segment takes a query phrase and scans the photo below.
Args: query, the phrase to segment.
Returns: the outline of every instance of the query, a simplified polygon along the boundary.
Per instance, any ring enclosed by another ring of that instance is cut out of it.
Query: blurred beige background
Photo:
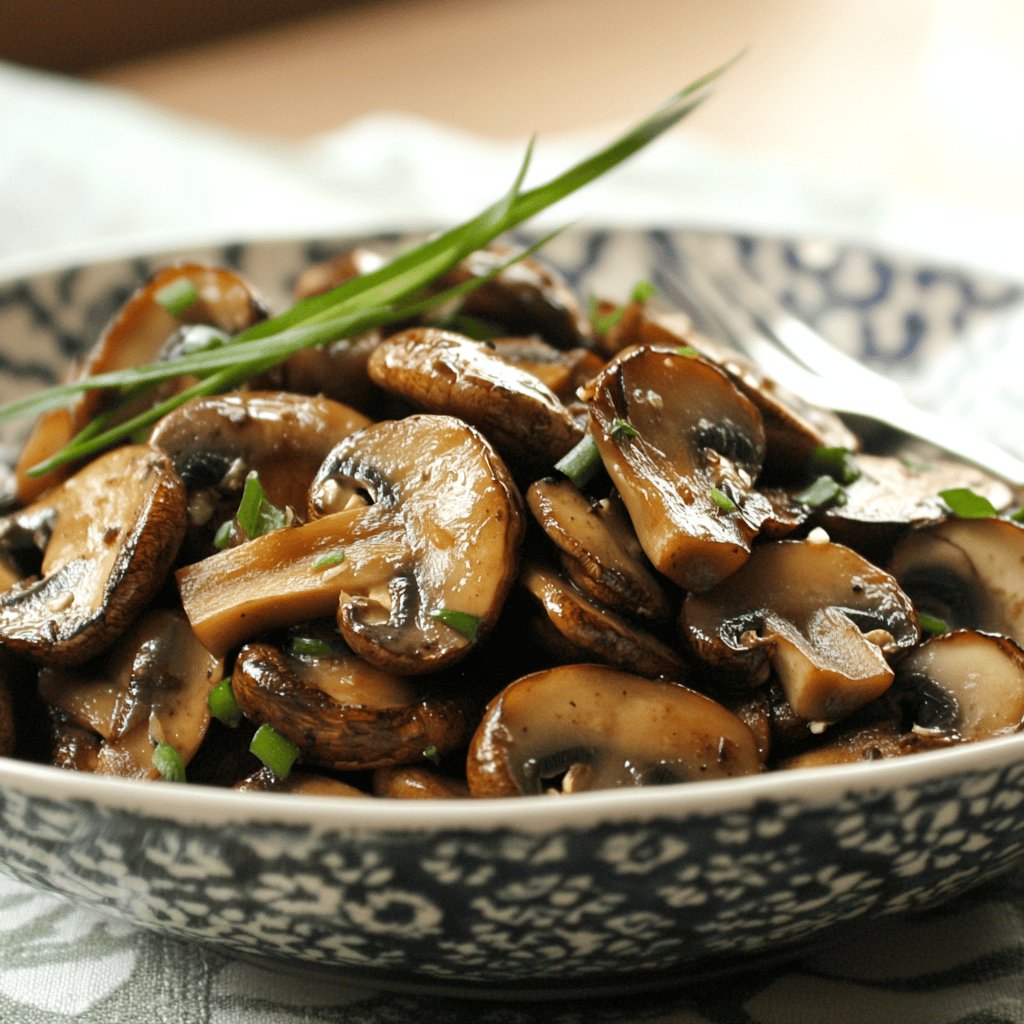
[[[1024,211],[1024,4],[1017,0],[390,0],[221,3],[181,0],[172,7],[137,0],[132,6],[80,0],[55,19],[51,7],[28,0],[9,0],[5,56],[20,44],[25,61],[54,66],[139,94],[169,108],[234,130],[279,139],[298,139],[338,127],[368,112],[397,111],[417,114],[492,137],[522,138],[618,125],[646,111],[696,74],[747,48],[747,55],[723,82],[714,101],[679,130],[726,153],[801,169],[827,180],[863,182],[967,208]]]

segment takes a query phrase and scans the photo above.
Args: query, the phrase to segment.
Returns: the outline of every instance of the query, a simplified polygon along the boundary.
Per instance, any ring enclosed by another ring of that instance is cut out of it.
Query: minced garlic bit
[[[811,733],[815,735],[822,735],[829,727],[830,723],[823,721],[812,721],[808,723],[808,728]]]
[[[816,544],[825,544],[830,543],[830,537],[826,530],[819,526],[812,529],[808,534],[806,539],[809,543]]]
[[[882,628],[877,628],[863,634],[865,640],[879,647],[885,647],[894,643],[894,637],[889,631]]]

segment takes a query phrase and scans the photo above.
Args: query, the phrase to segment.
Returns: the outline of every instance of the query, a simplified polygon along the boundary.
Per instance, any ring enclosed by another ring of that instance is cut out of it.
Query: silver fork
[[[751,358],[767,375],[798,396],[815,405],[828,407],[847,418],[858,433],[869,431],[876,443],[884,437],[884,447],[898,448],[913,438],[948,454],[992,472],[1015,486],[1024,485],[1024,461],[959,422],[952,422],[911,403],[898,384],[846,355],[783,307],[754,278],[740,271],[706,271],[689,258],[682,262],[655,278],[662,295],[688,312],[705,332]]]

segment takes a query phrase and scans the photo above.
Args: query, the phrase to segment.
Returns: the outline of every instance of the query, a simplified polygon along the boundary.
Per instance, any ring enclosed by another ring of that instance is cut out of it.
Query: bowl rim
[[[895,758],[770,772],[728,779],[579,793],[566,798],[543,795],[503,798],[431,799],[410,800],[237,791],[203,784],[171,784],[82,773],[0,756],[0,791],[59,801],[92,803],[95,807],[190,825],[265,824],[321,830],[355,830],[393,833],[460,830],[544,832],[556,829],[748,811],[760,804],[796,804],[810,809],[837,803],[852,796],[870,796],[907,791],[942,778],[973,776],[1024,763],[1024,732]]]

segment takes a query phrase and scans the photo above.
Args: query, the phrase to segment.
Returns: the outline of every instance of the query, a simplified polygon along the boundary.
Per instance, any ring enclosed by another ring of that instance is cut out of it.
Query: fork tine
[[[920,440],[998,475],[1016,486],[1024,485],[1024,461],[959,422],[952,423],[909,402],[899,385],[837,350],[830,343],[785,310],[758,284],[752,289],[745,284],[732,288],[732,295],[724,294],[722,286],[691,261],[657,274],[655,280],[663,295],[689,312],[705,331],[754,360],[767,375],[809,402],[869,421],[909,439]],[[746,300],[753,294],[758,308],[750,310]],[[734,271],[727,280],[734,283],[738,276]]]

